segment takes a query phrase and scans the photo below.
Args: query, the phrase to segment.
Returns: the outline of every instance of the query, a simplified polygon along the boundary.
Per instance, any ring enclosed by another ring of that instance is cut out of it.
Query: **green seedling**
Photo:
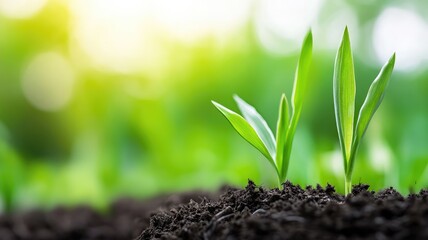
[[[383,67],[380,72],[371,85],[369,89],[365,100],[360,110],[356,124],[354,124],[356,86],[355,81],[353,58],[349,36],[348,29],[345,28],[341,44],[337,52],[334,69],[333,84],[333,90],[335,114],[340,144],[344,161],[345,179],[345,194],[349,194],[351,190],[351,181],[354,164],[357,151],[362,138],[367,129],[369,123],[380,104],[382,100],[392,72],[394,67],[395,59],[395,52]]]
[[[290,119],[289,114],[289,103],[284,93],[282,96],[280,102],[276,133],[276,138],[263,118],[254,108],[236,95],[235,94],[234,98],[243,116],[240,115],[216,102],[212,101],[215,106],[226,118],[239,134],[265,156],[270,163],[275,169],[280,183],[285,181],[289,164],[293,140],[299,118],[301,113],[303,100],[305,96],[306,90],[308,83],[307,77],[312,57],[312,34],[309,30],[304,40],[295,74],[294,84],[291,101],[292,114]]]

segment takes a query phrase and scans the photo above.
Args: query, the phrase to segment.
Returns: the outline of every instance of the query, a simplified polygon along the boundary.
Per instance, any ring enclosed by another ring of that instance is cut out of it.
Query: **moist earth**
[[[194,201],[187,204],[154,214],[150,219],[150,226],[142,232],[138,239],[246,239],[315,239],[319,240],[332,239],[428,239],[428,191],[423,190],[418,194],[414,194],[404,197],[391,188],[376,193],[368,190],[370,186],[362,184],[356,185],[346,198],[336,193],[334,187],[328,185],[324,188],[317,186],[316,188],[308,187],[304,189],[289,182],[284,183],[282,190],[278,189],[269,190],[255,185],[251,180],[245,189],[229,189],[216,202],[205,199],[199,203]]]
[[[428,191],[424,190],[404,197],[392,188],[385,189],[376,193],[369,190],[369,186],[363,184],[355,185],[351,194],[346,197],[336,193],[333,186],[328,185],[324,188],[319,186],[302,188],[289,182],[283,183],[283,189],[268,189],[257,186],[250,180],[245,189],[223,188],[216,193],[210,193],[198,191],[177,194],[140,201],[131,199],[122,199],[112,204],[108,211],[102,214],[87,206],[68,208],[61,207],[48,211],[37,210],[0,215],[0,240],[19,239],[49,240],[54,239],[209,239],[315,239],[319,240],[328,239],[428,239]]]

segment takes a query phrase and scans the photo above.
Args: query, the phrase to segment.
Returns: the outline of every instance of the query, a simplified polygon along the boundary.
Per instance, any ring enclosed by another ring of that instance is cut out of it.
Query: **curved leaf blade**
[[[371,85],[369,89],[365,100],[360,110],[356,127],[355,134],[356,141],[362,138],[374,114],[378,108],[383,99],[385,93],[386,87],[387,87],[394,67],[395,61],[395,52],[386,64],[382,68],[380,72]]]
[[[276,152],[276,147],[275,140],[273,134],[271,130],[264,119],[257,111],[257,110],[242,99],[237,95],[233,96],[243,116],[256,132],[268,150],[271,157],[275,160]]]
[[[289,108],[287,99],[285,95],[286,94],[282,94],[280,102],[279,110],[279,114],[277,122],[276,139],[276,163],[278,167],[278,169],[282,169],[282,166],[285,152],[284,152],[286,141],[287,133],[289,125]]]
[[[356,92],[355,81],[354,67],[352,54],[348,30],[349,29],[345,28],[341,44],[336,56],[335,63],[333,81],[333,91],[335,114],[339,138],[345,161],[344,160],[346,170],[350,156],[352,147],[354,123],[355,101],[355,96]]]
[[[226,118],[237,132],[248,142],[263,154],[276,169],[276,164],[275,166],[274,160],[266,147],[253,127],[241,116],[235,112],[229,109],[214,101],[211,101],[214,105]]]

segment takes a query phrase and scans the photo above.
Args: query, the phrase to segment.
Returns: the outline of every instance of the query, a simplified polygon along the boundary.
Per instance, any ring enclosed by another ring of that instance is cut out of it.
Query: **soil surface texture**
[[[106,213],[103,214],[87,206],[83,206],[70,208],[60,207],[48,211],[38,210],[32,210],[19,213],[5,214],[0,214],[0,240],[78,240],[82,239],[87,240],[125,240],[136,239],[143,229],[148,228],[150,215],[154,211],[163,211],[179,205],[187,203],[192,199],[197,202],[203,201],[200,196],[204,196],[204,199],[217,199],[219,194],[215,194],[199,191],[194,191],[177,194],[170,196],[161,196],[146,200],[121,199],[112,204]]]
[[[130,199],[123,199],[113,203],[106,213],[100,213],[86,206],[70,208],[62,207],[47,211],[37,210],[0,215],[0,240],[48,240],[107,239],[111,240],[134,239],[231,239],[243,239],[247,240],[258,239],[372,239],[428,239],[428,190],[423,190],[418,193],[404,197],[391,188],[376,193],[368,190],[368,185],[361,184],[354,186],[352,193],[347,198],[336,193],[334,187],[328,185],[324,188],[319,186],[302,188],[286,181],[282,190],[260,188],[250,181],[245,189],[224,188],[215,193],[197,191],[158,197],[141,201]]]
[[[256,239],[314,239],[318,240],[329,239],[428,239],[428,191],[423,190],[418,194],[414,194],[404,197],[391,188],[376,193],[368,190],[369,186],[361,184],[354,186],[351,194],[345,197],[336,193],[334,187],[328,185],[324,188],[320,187],[303,189],[288,182],[284,183],[284,190],[275,189],[269,190],[257,186],[250,180],[246,189],[229,189],[217,200],[204,199],[199,202],[194,201],[153,214],[150,219],[150,225],[144,229],[138,239],[226,239],[230,240],[239,239],[251,240]]]

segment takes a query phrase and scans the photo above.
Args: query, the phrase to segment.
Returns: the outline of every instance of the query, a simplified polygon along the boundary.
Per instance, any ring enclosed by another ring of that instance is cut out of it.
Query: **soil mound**
[[[318,240],[329,239],[428,239],[428,191],[424,191],[404,197],[391,188],[376,193],[368,190],[369,186],[361,184],[354,186],[352,193],[346,198],[336,193],[334,187],[329,185],[324,188],[317,186],[316,188],[308,187],[304,189],[289,182],[284,183],[284,190],[275,189],[269,190],[257,186],[250,180],[246,189],[229,189],[216,201],[204,199],[200,202],[190,201],[190,203],[159,212],[151,216],[149,227],[144,230],[138,239],[253,239],[314,239]]]

